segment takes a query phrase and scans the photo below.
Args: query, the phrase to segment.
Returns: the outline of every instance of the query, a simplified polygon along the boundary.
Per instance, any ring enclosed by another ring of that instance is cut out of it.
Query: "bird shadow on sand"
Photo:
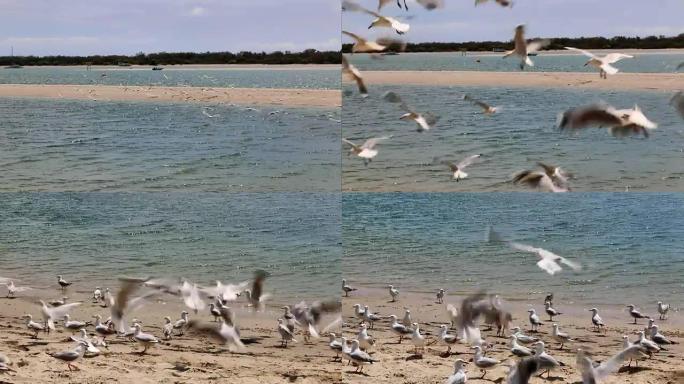
[[[409,356],[404,360],[408,361],[417,360],[421,360],[423,359],[423,355],[421,354],[413,354]]]
[[[637,373],[644,371],[648,371],[652,370],[652,368],[646,367],[626,366],[622,366],[618,371],[618,373],[622,373],[627,372],[628,374],[632,374]]]
[[[361,372],[355,370],[351,370],[349,371],[345,371],[345,373],[350,374],[354,374],[363,376],[368,377],[370,377],[371,376],[366,373],[361,371]]]

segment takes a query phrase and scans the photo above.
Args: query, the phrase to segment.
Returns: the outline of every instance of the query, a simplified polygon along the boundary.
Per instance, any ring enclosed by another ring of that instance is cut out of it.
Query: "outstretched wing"
[[[578,52],[590,58],[596,58],[596,56],[590,52],[588,51],[572,47],[563,47],[567,50],[570,50]]]
[[[463,169],[471,164],[476,160],[482,156],[480,154],[476,154],[468,157],[464,159],[460,162],[457,165],[459,169]]]
[[[611,53],[606,55],[603,59],[604,62],[611,64],[619,61],[626,58],[633,58],[635,57],[630,55],[619,53]]]

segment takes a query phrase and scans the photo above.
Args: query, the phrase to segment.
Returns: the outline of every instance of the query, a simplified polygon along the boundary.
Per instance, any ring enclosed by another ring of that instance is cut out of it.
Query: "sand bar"
[[[509,351],[509,340],[482,326],[484,339],[492,346],[485,354],[502,362],[480,381],[481,371],[472,363],[473,351],[469,346],[460,343],[453,347],[450,355],[445,354],[447,348],[436,341],[440,325],[449,323],[445,307],[448,302],[458,307],[464,296],[451,294],[448,289],[444,304],[437,304],[434,293],[421,293],[401,291],[399,300],[392,303],[386,289],[369,288],[350,283],[359,289],[343,300],[344,333],[349,339],[358,332],[359,320],[354,315],[352,306],[357,303],[368,305],[372,312],[387,316],[393,314],[403,319],[404,308],[411,309],[412,321],[418,323],[428,345],[422,355],[415,355],[410,337],[398,345],[398,337],[390,331],[387,320],[378,322],[368,332],[376,339],[376,345],[372,347],[373,357],[380,361],[364,368],[365,375],[352,374],[353,369],[346,367],[342,372],[346,383],[443,383],[453,371],[453,362],[458,358],[467,361],[468,383],[500,383],[505,381],[509,365],[518,361]],[[526,334],[540,338],[546,343],[546,352],[563,363],[562,367],[552,371],[550,379],[533,377],[529,384],[556,383],[581,383],[582,379],[575,363],[576,349],[582,348],[592,354],[594,361],[604,361],[621,349],[623,333],[633,341],[637,339],[636,332],[645,328],[647,321],[643,319],[635,326],[622,305],[617,303],[610,306],[589,303],[578,304],[558,291],[553,306],[564,314],[554,319],[562,331],[568,333],[576,341],[569,343],[560,351],[559,344],[550,335],[552,324],[544,311],[543,302],[545,294],[532,294],[516,298],[504,297],[507,309],[513,314],[513,326],[520,326]],[[679,344],[669,346],[651,359],[639,362],[639,368],[626,366],[600,383],[611,384],[684,383],[684,370],[682,366],[683,339],[681,313],[673,312],[668,320],[659,320],[655,308],[655,303],[635,303],[644,305],[643,311],[655,317],[662,333]],[[597,306],[604,321],[607,325],[606,331],[599,334],[592,330],[591,313],[586,309]],[[527,312],[528,308],[535,308],[544,322],[539,333],[530,333]]]
[[[39,85],[17,84],[0,84],[0,97],[15,97],[88,100],[99,101],[139,101],[217,103],[230,103],[242,105],[273,105],[293,107],[339,107],[341,103],[341,93],[337,90],[307,89],[236,88],[189,87],[129,86],[83,85]]]
[[[367,84],[391,84],[441,86],[478,86],[501,87],[546,87],[550,88],[575,87],[606,90],[625,90],[672,91],[684,89],[684,73],[619,73],[604,80],[599,78],[598,73],[552,72],[511,72],[457,71],[364,71],[363,75]],[[344,82],[350,82],[345,77]]]

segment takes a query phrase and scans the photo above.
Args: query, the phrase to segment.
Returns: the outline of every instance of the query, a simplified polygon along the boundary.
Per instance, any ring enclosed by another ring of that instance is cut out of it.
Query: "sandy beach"
[[[242,105],[268,105],[294,107],[317,107],[332,108],[341,106],[341,93],[337,90],[301,89],[243,88],[183,87],[135,86],[81,85],[37,85],[15,84],[1,84],[0,89],[0,97],[18,97],[56,99],[71,99],[101,101],[153,101],[211,103],[230,103]]]
[[[483,331],[485,340],[494,346],[485,354],[502,361],[500,365],[487,373],[485,379],[478,379],[481,375],[480,370],[472,364],[473,352],[468,345],[458,344],[452,349],[450,357],[444,354],[447,348],[436,341],[440,324],[450,324],[444,307],[450,302],[458,308],[464,296],[450,295],[448,291],[443,304],[437,304],[434,293],[400,293],[399,301],[392,303],[386,289],[365,288],[354,285],[358,290],[343,300],[343,312],[345,321],[344,334],[352,339],[358,331],[359,319],[355,318],[352,306],[357,303],[369,306],[372,312],[387,316],[393,314],[402,319],[405,307],[410,309],[413,321],[418,322],[428,344],[422,356],[414,354],[410,339],[405,339],[400,345],[396,335],[388,331],[388,321],[377,322],[368,333],[376,339],[376,345],[370,349],[374,358],[381,361],[364,367],[364,374],[354,374],[351,366],[344,369],[344,383],[443,383],[453,371],[453,364],[457,357],[467,362],[468,383],[501,383],[507,375],[509,365],[517,361],[509,351],[509,339],[496,337],[495,331]],[[559,350],[559,345],[550,335],[552,323],[548,319],[543,306],[544,294],[534,294],[524,298],[505,300],[514,318],[512,326],[520,326],[525,334],[540,338],[546,343],[546,352],[564,364],[551,372],[551,379],[535,377],[529,383],[581,383],[581,377],[575,365],[575,350],[580,347],[592,354],[594,361],[602,361],[618,352],[622,346],[622,334],[629,335],[631,342],[639,337],[634,333],[646,327],[647,320],[640,320],[638,325],[632,324],[630,317],[621,306],[599,306],[600,314],[607,326],[605,333],[598,334],[592,330],[590,319],[589,304],[577,304],[557,294],[554,300],[554,308],[564,313],[553,320],[576,341],[566,345],[563,350]],[[667,351],[662,351],[649,360],[639,361],[639,368],[626,366],[603,382],[607,384],[667,384],[684,383],[683,352],[684,333],[680,313],[671,313],[668,320],[658,320],[655,304],[651,304],[642,311],[655,317],[661,333],[680,344],[668,346]],[[527,312],[527,308],[535,308],[544,322],[539,333],[530,333]]]
[[[372,85],[400,84],[407,85],[454,86],[522,87],[543,87],[552,88],[575,87],[591,89],[610,90],[675,91],[684,88],[684,74],[646,73],[619,73],[604,80],[599,78],[598,73],[548,72],[517,72],[443,71],[364,71],[362,73],[367,84]],[[346,84],[351,81],[344,77]]]
[[[31,313],[36,321],[41,321],[40,309],[35,296],[30,296],[28,291],[13,299],[0,298],[3,311],[0,317],[0,351],[12,359],[14,372],[0,374],[0,383],[34,383],[38,382],[87,383],[214,383],[236,382],[252,384],[261,383],[341,383],[340,363],[331,361],[335,354],[328,348],[328,338],[313,339],[312,343],[306,344],[298,331],[296,338],[298,342],[285,349],[280,347],[280,337],[276,329],[277,319],[282,314],[281,305],[297,302],[270,303],[263,313],[255,314],[245,306],[244,300],[233,305],[243,340],[250,340],[243,351],[232,353],[206,337],[187,332],[168,341],[163,340],[161,327],[165,315],[177,320],[183,308],[178,297],[161,296],[149,305],[131,315],[142,322],[144,332],[151,333],[162,341],[143,355],[138,353],[143,349],[136,343],[125,338],[107,337],[108,346],[100,356],[86,357],[74,363],[81,370],[70,372],[64,363],[47,354],[72,349],[76,343],[68,339],[72,334],[57,323],[56,332],[40,333],[38,339],[33,339],[20,316]],[[92,293],[69,290],[65,295],[85,301],[71,313],[71,320],[92,321],[95,314],[100,314],[105,318],[109,317],[110,310],[88,300]],[[197,315],[191,313],[189,318],[212,322],[208,309]],[[61,292],[57,289],[45,289],[43,298],[59,299]],[[92,338],[95,329],[89,325],[88,331]],[[178,363],[186,368],[180,369],[173,368]]]

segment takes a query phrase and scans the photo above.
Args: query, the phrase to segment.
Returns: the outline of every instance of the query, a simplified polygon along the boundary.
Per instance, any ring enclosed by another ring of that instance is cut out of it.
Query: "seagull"
[[[539,362],[539,369],[544,369],[547,373],[547,377],[550,376],[550,371],[560,366],[559,362],[554,358],[546,353],[544,349],[545,344],[541,341],[539,341],[534,344],[535,348],[535,356]]]
[[[579,349],[577,353],[576,360],[577,365],[582,375],[582,384],[596,384],[603,380],[611,374],[617,372],[620,366],[625,359],[636,352],[640,353],[637,346],[633,346],[622,350],[602,363],[597,365],[588,357],[586,355],[582,349]]]
[[[611,65],[625,58],[634,58],[634,56],[621,53],[611,53],[601,57],[595,55],[588,51],[572,47],[563,47],[566,49],[578,52],[590,58],[590,60],[585,63],[584,66],[590,65],[599,69],[600,78],[607,79],[608,74],[612,75],[617,74],[619,70]]]
[[[290,332],[294,334],[296,321],[295,316],[292,314],[289,306],[284,306],[280,309],[284,309],[284,313],[282,317],[284,320],[285,324]]]
[[[338,314],[341,310],[341,302],[337,300],[331,300],[329,301],[317,301],[310,304],[310,305],[303,301],[291,307],[292,313],[294,316],[298,325],[304,330],[304,335],[305,341],[308,341],[309,337],[319,338],[318,326],[325,314]]]
[[[159,343],[159,341],[154,335],[142,332],[141,325],[136,323],[132,326],[136,329],[133,337],[139,344],[143,345],[144,349],[140,353],[141,355],[146,353],[148,347],[153,345]]]
[[[346,296],[347,298],[349,293],[357,290],[358,289],[354,288],[347,284],[347,282],[344,278],[342,281],[342,289],[345,294],[345,298]]]
[[[392,285],[388,285],[389,293],[392,299],[391,302],[396,302],[398,295],[399,297],[399,291]]]
[[[483,379],[486,375],[487,371],[488,370],[492,369],[497,366],[500,362],[499,360],[493,358],[485,357],[481,347],[477,345],[471,348],[475,350],[475,354],[473,359],[473,363],[481,370],[483,374],[479,379]]]
[[[659,314],[660,314],[659,318],[660,320],[664,320],[667,318],[667,314],[670,309],[670,305],[669,304],[665,304],[661,301],[658,301],[657,304],[658,305],[657,309]]]
[[[43,318],[45,325],[45,329],[49,334],[50,330],[55,330],[54,321],[58,319],[61,319],[70,311],[81,304],[80,302],[65,304],[55,308],[49,308],[44,301],[40,300],[41,306],[41,310]]]
[[[637,324],[637,319],[641,319],[646,318],[650,319],[651,317],[642,313],[636,309],[635,305],[631,304],[627,305],[628,309],[629,307],[629,312],[630,316],[634,318],[634,324]]]
[[[628,366],[631,366],[631,362],[635,361],[636,366],[638,367],[638,361],[649,357],[651,355],[646,348],[642,346],[639,342],[631,343],[627,335],[623,335],[623,350],[631,349],[624,358],[629,358]]]
[[[535,356],[525,358],[521,359],[518,363],[510,367],[507,377],[506,384],[528,384],[531,377],[540,369],[541,363],[540,359]]]
[[[470,165],[482,156],[479,154],[469,156],[462,160],[458,164],[453,162],[444,160],[439,163],[448,166],[450,170],[453,174],[453,179],[457,181],[467,178],[468,174],[463,171],[466,167]]]
[[[425,340],[424,336],[420,333],[420,331],[418,323],[413,322],[412,325],[413,331],[411,337],[411,341],[414,346],[414,353],[417,354],[419,349],[421,350],[421,355],[425,348]]]
[[[454,345],[458,342],[458,338],[454,335],[448,333],[448,326],[443,324],[440,327],[439,341],[448,348],[444,355],[450,354],[451,349],[453,345]]]
[[[63,322],[64,328],[68,329],[72,331],[79,331],[84,328],[90,324],[89,322],[85,322],[73,320],[70,320],[70,315],[65,313],[64,317],[64,321]]]
[[[9,281],[9,282],[5,284],[7,288],[7,298],[14,297],[17,292],[23,292],[31,289],[30,287],[24,286],[17,287],[14,283],[13,281]]]
[[[526,347],[519,345],[517,341],[518,341],[517,336],[514,334],[508,337],[511,339],[510,348],[511,353],[516,356],[521,357],[525,357],[530,356],[532,355],[532,351]]]
[[[392,0],[379,0],[378,10],[379,12],[381,8],[388,3],[392,2]],[[402,8],[400,0],[396,0],[396,2],[398,6],[400,9]],[[406,0],[404,0],[404,6],[407,11],[408,9],[408,8],[406,4]]]
[[[649,355],[651,355],[658,352],[662,349],[658,344],[653,341],[646,339],[644,331],[640,331],[639,334],[639,338],[637,342],[634,344],[637,344],[644,348]]]
[[[382,319],[382,317],[378,315],[373,313],[369,311],[369,306],[365,305],[367,306],[364,306],[364,320],[368,322],[370,325],[370,329],[373,329],[373,325],[375,321],[378,321]]]
[[[165,322],[162,329],[165,341],[166,340],[170,340],[173,336],[173,326],[172,321],[170,317],[167,316],[164,318]]]
[[[514,242],[510,242],[509,246],[517,250],[536,254],[541,259],[536,265],[541,269],[551,275],[554,275],[562,270],[562,267],[558,264],[560,263],[565,265],[577,272],[582,269],[581,265],[544,249],[524,244]]]
[[[330,333],[329,336],[329,346],[336,354],[336,356],[334,360],[336,360],[340,359],[340,358],[339,354],[342,352],[343,348],[341,341],[337,341],[337,337],[335,333]]]
[[[98,356],[101,352],[90,340],[85,329],[80,329],[78,337],[74,336],[70,336],[72,340],[78,342],[83,342],[87,345],[85,353],[91,356]]]
[[[566,111],[559,116],[559,125],[560,130],[568,129],[572,131],[593,126],[603,127],[608,126],[611,134],[616,137],[622,137],[635,134],[642,134],[646,137],[649,137],[649,130],[656,129],[658,125],[648,119],[637,105],[630,109],[623,109],[619,110],[612,106],[602,103],[594,104],[570,109]]]
[[[96,303],[100,301],[103,297],[103,295],[100,287],[96,287],[93,293],[93,302]]]
[[[354,66],[350,63],[344,55],[342,55],[342,73],[346,74],[352,78],[356,83],[360,93],[363,98],[368,97],[368,90],[364,82],[361,72]]]
[[[73,349],[69,351],[57,352],[50,354],[53,358],[66,362],[68,367],[69,371],[75,370],[79,370],[81,369],[71,364],[84,356],[87,346],[86,342],[78,342],[77,346]]]
[[[599,316],[597,308],[591,308],[593,309],[588,310],[592,312],[592,316],[591,320],[594,327],[597,331],[598,332],[600,332],[602,326],[605,330],[605,325],[603,322],[601,317]]]
[[[110,327],[114,325],[110,322],[109,325],[103,324],[101,321],[101,317],[99,314],[94,316],[95,320],[95,332],[101,336],[102,336],[102,341],[104,342],[107,336],[110,335],[114,334],[117,332],[112,327]]]
[[[562,350],[565,342],[575,341],[566,333],[564,333],[559,330],[559,328],[558,324],[553,324],[552,334],[553,338],[557,340],[561,344],[559,349]]]
[[[549,315],[550,319],[549,321],[553,322],[553,317],[556,316],[563,314],[559,312],[553,308],[552,307],[550,302],[545,302],[545,310],[548,315]]]
[[[515,327],[511,328],[512,333],[513,331],[512,335],[516,336],[517,341],[522,343],[525,344],[530,344],[539,341],[539,339],[531,336],[526,335],[521,331],[520,327]]]
[[[412,120],[418,125],[417,132],[423,132],[429,130],[439,121],[439,117],[434,116],[430,114],[423,114],[415,112],[409,105],[405,103],[401,97],[396,93],[391,91],[384,94],[383,99],[392,103],[398,103],[401,109],[406,112],[406,113],[399,118],[402,120]]]
[[[464,365],[467,363],[461,359],[457,359],[454,364],[454,373],[447,378],[446,384],[465,384],[467,381],[467,374]]]
[[[469,101],[483,109],[483,113],[488,115],[496,113],[499,109],[498,107],[494,107],[488,104],[477,99],[472,98],[470,95],[466,94],[463,96],[463,100]]]
[[[357,372],[361,372],[363,370],[363,366],[367,364],[371,364],[378,361],[374,359],[367,353],[363,351],[359,348],[359,340],[352,340],[352,346],[349,355],[350,360],[357,366]]]
[[[212,109],[209,107],[204,107],[202,110],[202,114],[207,117],[210,118],[216,118],[221,116],[219,114],[215,114],[213,115],[208,112],[209,109]]]
[[[440,288],[436,295],[437,301],[440,304],[444,303],[443,302],[444,295],[445,293],[444,289],[442,289]]]
[[[392,321],[390,325],[390,331],[400,337],[399,338],[398,344],[401,344],[403,338],[413,333],[412,329],[398,322],[396,315],[389,315]]]
[[[355,316],[358,318],[363,320],[365,316],[365,310],[363,306],[360,305],[362,304],[354,304],[353,307],[355,311]]]
[[[228,311],[222,311],[222,317],[223,319],[218,326],[210,323],[202,323],[196,320],[191,320],[188,324],[188,329],[194,331],[204,334],[224,345],[228,345],[228,350],[232,352],[243,349],[245,347],[240,338],[239,331],[236,326],[232,317],[232,313]]]
[[[402,324],[407,327],[409,327],[411,326],[413,322],[411,318],[411,311],[407,308],[405,308],[405,311],[404,316],[402,320]]]
[[[513,6],[513,2],[509,0],[495,0],[495,4],[496,3],[503,7],[511,7]],[[488,0],[475,0],[475,6],[477,6],[480,4],[488,2]]]
[[[176,335],[182,335],[184,334],[184,330],[187,326],[189,321],[188,318],[188,312],[186,311],[182,311],[181,314],[181,318],[174,322],[173,327],[174,329],[178,330],[178,334]]]
[[[542,322],[534,309],[530,309],[528,310],[529,316],[529,321],[532,327],[531,333],[532,332],[537,332],[537,328],[541,325],[542,325]]]
[[[69,286],[73,284],[63,279],[61,275],[59,275],[57,276],[58,280],[58,283],[61,287],[62,290],[66,289]]]
[[[66,304],[68,297],[62,297],[61,299],[57,299],[49,301],[48,303],[53,307],[58,307],[63,305]]]
[[[32,320],[32,315],[28,314],[27,314],[22,317],[26,320],[25,321],[26,326],[29,330],[34,332],[34,334],[33,338],[37,340],[39,331],[41,331],[45,330],[45,329],[44,325],[36,322]]]
[[[217,322],[220,317],[221,317],[221,313],[214,303],[210,303],[209,305],[209,309],[210,313],[214,318],[214,322]]]
[[[370,348],[375,344],[375,340],[367,333],[367,325],[365,324],[361,324],[357,335],[357,339],[361,348],[361,349],[366,350]]]
[[[554,166],[539,162],[538,164],[544,171],[534,170],[525,170],[518,173],[513,177],[513,183],[525,185],[529,187],[555,193],[564,192],[568,192],[570,189],[568,185],[569,174],[568,174],[558,166]]]
[[[11,360],[5,355],[1,353],[0,354],[0,372],[3,372],[10,371],[14,372],[15,370],[10,367],[12,364]]]
[[[452,304],[447,304],[446,306],[446,310],[450,320],[450,324],[452,328],[456,323],[456,319],[458,318],[458,311],[456,307]]]
[[[185,280],[180,288],[180,294],[182,298],[185,305],[189,308],[193,310],[195,314],[204,309],[206,304],[205,303],[200,296],[200,292],[196,284],[191,284]]]
[[[384,16],[376,12],[369,10],[354,2],[349,0],[342,0],[342,10],[366,13],[375,17],[368,28],[369,29],[376,27],[392,28],[398,34],[404,34],[409,31],[410,27],[409,24],[403,23],[396,19],[388,16]]]
[[[680,116],[684,119],[684,93],[680,92],[675,93],[670,100],[669,103],[671,105],[676,109]]]
[[[288,342],[292,341],[293,342],[297,342],[294,338],[293,334],[284,323],[282,319],[278,319],[278,331],[281,337],[281,347],[286,348],[287,348],[287,346]]]
[[[548,303],[547,302],[553,305],[553,300],[554,296],[553,293],[550,293],[546,295],[544,300],[544,304]]]
[[[257,312],[263,310],[266,301],[271,298],[271,294],[265,293],[263,287],[265,280],[269,275],[266,271],[258,270],[254,273],[254,277],[251,285],[251,289],[245,290],[245,294],[248,301],[253,309]]]
[[[650,336],[651,340],[660,346],[663,345],[674,344],[673,342],[668,339],[663,335],[659,333],[657,325],[653,325],[651,328],[651,332]]]
[[[524,35],[525,33],[525,25],[518,25],[515,30],[514,43],[515,45],[513,50],[506,52],[503,58],[506,58],[512,55],[518,56],[521,58],[520,69],[523,70],[525,65],[534,66],[534,64],[528,55],[537,51],[550,44],[550,40],[546,39],[539,39],[526,42]]]
[[[386,136],[382,137],[371,138],[367,140],[360,146],[348,140],[343,138],[342,141],[347,144],[351,146],[349,153],[352,154],[352,153],[359,157],[363,159],[365,165],[367,166],[378,153],[378,150],[374,148],[380,141],[389,139],[393,136]]]
[[[350,32],[342,30],[342,33],[351,37],[355,41],[352,47],[352,52],[381,52],[387,49],[389,45],[383,45],[375,41],[370,41],[360,36]]]
[[[146,284],[150,280],[143,280],[131,278],[120,278],[121,287],[114,298],[106,291],[104,296],[109,297],[109,304],[112,322],[115,330],[120,334],[130,333],[130,328],[126,326],[125,315],[134,311],[142,307],[146,298],[157,293],[153,291],[134,298],[132,296],[139,288]]]

